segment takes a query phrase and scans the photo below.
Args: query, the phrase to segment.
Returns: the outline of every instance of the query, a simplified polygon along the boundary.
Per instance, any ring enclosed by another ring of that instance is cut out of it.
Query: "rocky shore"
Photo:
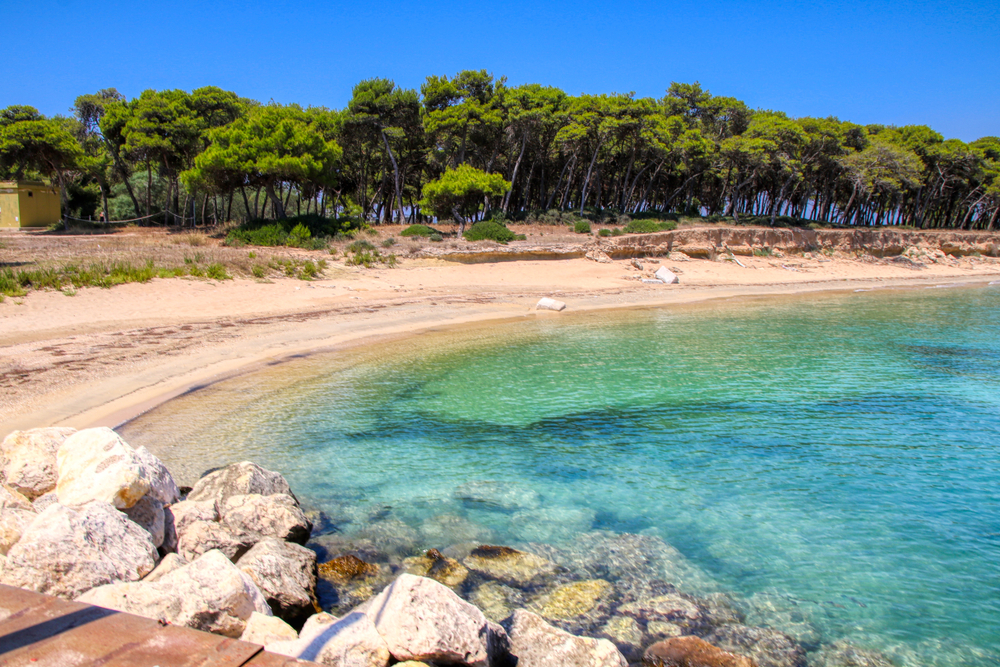
[[[321,513],[305,512],[283,476],[246,461],[208,472],[190,488],[179,488],[164,464],[144,447],[133,448],[111,429],[42,428],[11,433],[0,446],[0,582],[264,645],[269,652],[344,667],[384,667],[398,663],[484,667],[623,666],[634,663],[696,667],[880,667],[891,664],[885,656],[841,642],[812,642],[776,628],[748,626],[739,606],[722,593],[698,597],[678,589],[674,582],[647,577],[652,560],[669,558],[669,544],[641,535],[583,534],[576,541],[575,568],[569,570],[557,548],[540,545],[531,552],[483,542],[471,528],[468,542],[421,551],[384,528],[361,539],[344,539]]]

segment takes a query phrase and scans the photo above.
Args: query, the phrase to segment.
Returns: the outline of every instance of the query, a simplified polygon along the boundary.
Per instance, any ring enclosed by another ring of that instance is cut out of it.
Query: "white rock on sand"
[[[220,551],[214,550],[206,553],[190,564],[172,571],[153,582],[120,583],[102,586],[77,597],[78,601],[101,606],[235,638],[240,638],[253,611],[269,616],[271,611],[263,595],[249,577],[241,571]]]
[[[73,598],[95,587],[119,581],[136,581],[150,572],[156,563],[157,553],[149,534],[107,503],[93,501],[81,507],[72,508],[57,504],[51,505],[26,527],[19,541],[11,547],[0,575],[0,583],[11,585],[66,598]]]
[[[53,427],[11,432],[0,444],[0,482],[10,486],[31,500],[56,489],[57,476],[56,453],[65,439],[77,431],[71,428],[59,428]]]
[[[58,481],[56,487],[59,503],[68,506],[78,506],[96,500],[112,504],[116,509],[126,509],[131,507],[151,489],[151,475],[140,456],[112,429],[102,427],[80,431],[66,438],[57,453]]]
[[[660,266],[654,274],[657,279],[667,284],[679,284],[679,277],[674,273],[665,267]]]
[[[542,310],[561,311],[566,308],[565,302],[547,297],[543,297],[536,303],[536,310]]]

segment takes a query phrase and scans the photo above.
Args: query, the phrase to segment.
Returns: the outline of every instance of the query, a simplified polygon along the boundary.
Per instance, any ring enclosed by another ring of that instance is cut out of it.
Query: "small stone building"
[[[34,181],[0,181],[0,228],[6,228],[47,227],[61,220],[61,206],[59,190],[56,186]]]

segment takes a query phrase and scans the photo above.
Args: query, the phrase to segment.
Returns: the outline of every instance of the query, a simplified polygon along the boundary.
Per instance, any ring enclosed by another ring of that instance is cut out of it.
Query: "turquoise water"
[[[588,314],[507,324],[450,334],[428,334],[362,353],[298,360],[178,398],[120,429],[132,444],[145,444],[190,479],[209,466],[247,458],[285,473],[306,504],[323,509],[341,535],[361,534],[378,523],[413,527],[423,549],[469,539],[470,525],[496,543],[571,545],[579,533],[601,530],[657,536],[676,548],[686,561],[681,587],[696,593],[725,590],[741,601],[749,622],[789,631],[810,647],[845,638],[908,665],[996,665],[1000,638],[1000,286],[954,289],[929,289],[722,303],[613,314]],[[461,534],[429,529],[441,515],[463,518]]]

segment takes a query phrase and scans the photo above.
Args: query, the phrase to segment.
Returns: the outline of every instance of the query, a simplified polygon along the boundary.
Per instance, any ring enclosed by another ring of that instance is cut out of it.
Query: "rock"
[[[351,610],[361,603],[371,599],[375,593],[389,583],[394,575],[391,566],[369,563],[352,554],[344,554],[318,566],[319,579],[317,583],[316,594],[320,605],[324,608],[345,611]]]
[[[541,501],[538,493],[531,488],[505,482],[489,481],[473,481],[461,485],[455,491],[455,496],[459,499],[468,503],[480,504],[492,508],[514,511],[524,509],[534,509],[540,507]]]
[[[499,622],[508,617],[515,608],[523,606],[524,602],[522,593],[518,590],[495,581],[486,581],[474,589],[469,596],[469,601],[481,610],[488,619],[495,622]]]
[[[166,507],[164,511],[165,531],[164,541],[161,548],[168,552],[176,552],[178,548],[179,535],[183,533],[189,526],[198,521],[211,522],[217,522],[220,518],[215,501],[189,501],[185,500]]]
[[[564,584],[543,595],[529,605],[528,609],[547,619],[554,620],[570,620],[587,613],[609,598],[615,592],[612,583],[599,579],[574,582]]]
[[[298,639],[298,633],[289,625],[279,618],[262,614],[254,610],[246,622],[244,630],[239,639],[242,641],[262,645],[280,641],[293,641]]]
[[[254,534],[236,534],[220,523],[211,521],[195,521],[185,527],[177,539],[177,553],[186,560],[191,561],[212,550],[219,550],[235,562],[253,546],[261,538]]]
[[[266,599],[274,615],[294,626],[301,626],[307,618],[317,611],[315,603],[316,573],[316,557],[314,552],[298,545],[288,543],[276,538],[268,537],[257,543],[238,560],[237,566],[252,579]]]
[[[673,623],[661,621],[648,621],[646,628],[647,632],[651,637],[658,638],[667,638],[680,636],[684,634],[684,629]]]
[[[585,258],[600,263],[613,263],[613,260],[603,250],[596,248],[589,251],[585,254]]]
[[[292,496],[285,494],[260,495],[254,494],[230,495],[220,507],[222,522],[235,534],[253,533],[266,537],[275,537],[279,539],[303,544],[308,540],[312,526]]]
[[[244,461],[206,474],[193,487],[185,500],[192,501],[214,501],[221,507],[230,496],[236,495],[257,494],[261,495],[284,494],[294,497],[286,480],[281,474],[267,470],[251,462]]]
[[[596,512],[590,508],[555,506],[518,511],[511,518],[511,530],[517,539],[527,542],[570,541],[576,534],[590,530],[596,517]]]
[[[418,529],[424,543],[437,544],[449,544],[469,542],[474,542],[478,545],[489,541],[492,537],[492,531],[488,528],[457,515],[447,514],[432,517],[424,521]]]
[[[366,542],[387,557],[404,557],[416,554],[420,537],[417,531],[399,519],[393,518],[388,518],[371,523],[354,535],[355,540]]]
[[[674,273],[665,267],[661,265],[654,273],[655,277],[664,283],[669,284],[679,284],[679,277]]]
[[[151,583],[160,580],[167,574],[189,564],[185,560],[175,553],[168,553],[153,570],[140,581],[147,583]]]
[[[667,622],[679,626],[687,633],[695,633],[707,630],[708,622],[703,609],[688,596],[677,593],[671,593],[665,595],[642,599],[620,606],[618,612],[646,622],[653,621]]]
[[[148,494],[165,505],[169,505],[178,502],[180,498],[179,490],[171,474],[161,460],[150,452],[143,445],[134,449],[136,456],[145,466],[150,484],[150,489]]]
[[[351,554],[337,557],[319,565],[318,570],[320,576],[340,582],[346,582],[354,579],[370,577],[379,573],[380,569],[377,565],[369,563]]]
[[[50,506],[26,527],[19,541],[9,549],[5,565],[0,575],[0,583],[17,586],[38,592],[68,598],[73,598],[95,587],[119,581],[136,581],[152,571],[158,555],[149,534],[107,503],[94,501],[78,508],[72,508],[57,504]]]
[[[399,661],[413,660],[470,665],[474,667],[485,667],[488,661],[490,644],[490,630],[487,619],[480,610],[460,598],[448,588],[433,580],[408,574],[403,574],[372,600],[367,613],[373,620],[380,635],[385,639],[392,657]]]
[[[748,656],[760,667],[803,667],[806,663],[806,655],[804,649],[788,635],[772,629],[755,627],[738,624],[730,624],[717,627],[713,632],[705,637],[707,641],[725,650]]]
[[[893,663],[884,655],[876,651],[862,649],[844,640],[840,640],[822,648],[810,657],[809,663],[811,667],[893,667]]]
[[[668,639],[654,644],[645,651],[642,662],[649,667],[754,667],[753,661],[746,657],[732,654],[717,647],[706,641],[694,636],[685,636]]]
[[[447,586],[454,588],[462,584],[469,575],[469,570],[455,559],[443,556],[437,549],[429,549],[424,556],[407,558],[403,562],[403,566],[406,572],[419,576],[427,576]]]
[[[157,581],[112,584],[95,588],[76,599],[80,601],[185,626],[234,638],[240,637],[246,627],[246,622],[254,611],[270,616],[271,611],[262,595],[250,578],[233,565],[222,552],[215,550],[206,553],[190,564],[170,572]]]
[[[561,301],[547,297],[543,297],[536,303],[536,310],[542,310],[561,311],[566,308],[566,304]]]
[[[0,485],[0,555],[5,555],[9,550],[20,538],[27,525],[33,521],[37,513],[31,501],[14,488],[6,485]]]
[[[644,269],[643,265],[640,263],[638,259],[632,258],[630,261],[631,266],[640,271]]]
[[[574,636],[547,623],[538,615],[519,608],[502,624],[508,635],[510,655],[516,659],[517,667],[626,667],[627,661],[610,640]]]
[[[94,500],[110,503],[117,509],[126,509],[131,507],[143,497],[151,488],[149,472],[132,447],[110,428],[101,427],[79,431],[66,438],[57,452],[58,479],[56,490],[60,504],[68,506],[79,506]]]
[[[0,444],[0,481],[32,500],[55,489],[58,477],[56,459],[56,454],[60,446],[66,438],[76,432],[76,429],[52,427],[11,432]]]
[[[641,282],[647,284],[664,284],[662,283],[664,282],[657,278],[647,279],[649,278],[641,278]]]
[[[503,546],[482,545],[476,548],[462,561],[466,567],[486,577],[494,579],[516,586],[522,586],[541,576],[554,573],[557,569],[554,563],[538,556]]]
[[[390,660],[390,651],[386,641],[382,638],[368,615],[355,612],[331,623],[317,624],[304,627],[299,640],[274,642],[266,645],[267,651],[335,667],[386,667]]]
[[[642,652],[643,633],[637,622],[632,618],[624,616],[615,616],[601,627],[598,634],[612,641],[629,663],[641,660]]]
[[[53,490],[34,499],[32,503],[36,513],[40,513],[46,509],[49,505],[58,503],[58,496]]]
[[[165,521],[164,506],[162,502],[154,498],[151,494],[147,494],[131,507],[122,511],[135,523],[149,532],[155,546],[159,547],[164,543],[165,529]]]

